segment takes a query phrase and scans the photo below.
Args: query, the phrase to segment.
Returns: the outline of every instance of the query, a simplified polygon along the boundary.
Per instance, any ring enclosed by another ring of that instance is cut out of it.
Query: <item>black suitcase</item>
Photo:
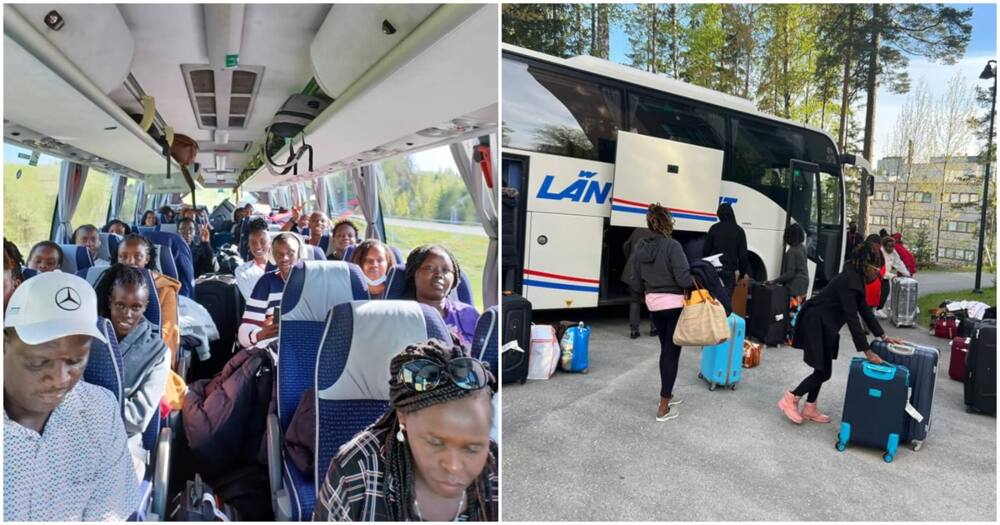
[[[502,383],[525,382],[528,374],[528,359],[530,347],[530,337],[532,318],[532,307],[530,302],[519,295],[513,294],[503,295],[502,303],[503,329],[502,336],[503,346],[508,349],[502,351]],[[509,349],[508,342],[516,341],[519,349]]]
[[[971,338],[982,321],[980,320],[967,317],[959,319],[958,327],[956,337]]]
[[[767,285],[756,283],[751,286],[750,313],[747,333],[750,337],[758,340],[769,346],[774,346],[782,344],[786,341],[788,322],[788,308],[789,300],[786,287],[778,285]]]
[[[966,365],[965,394],[965,403],[969,412],[981,412],[995,415],[997,390],[996,379],[996,371],[997,337],[995,320],[984,320],[973,336],[968,349]]]
[[[207,310],[215,323],[220,336],[219,340],[210,343],[211,357],[206,361],[192,360],[187,379],[189,383],[206,378],[210,378],[222,370],[233,354],[233,349],[244,308],[244,301],[233,275],[209,274],[201,277],[195,281],[195,301]]]

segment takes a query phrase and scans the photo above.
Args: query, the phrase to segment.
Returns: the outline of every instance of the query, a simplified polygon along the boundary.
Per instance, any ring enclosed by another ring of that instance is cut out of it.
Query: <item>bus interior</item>
[[[331,220],[350,219],[359,226],[360,238],[378,238],[403,255],[422,243],[447,244],[461,262],[469,299],[484,314],[497,303],[497,208],[492,174],[498,171],[497,8],[487,4],[252,4],[4,4],[4,232],[26,257],[30,246],[45,239],[68,246],[74,229],[86,223],[101,227],[116,219],[134,227],[142,224],[143,213],[169,205],[175,213],[190,205],[205,210],[215,248],[225,245],[234,209],[249,204],[277,230],[295,207],[325,212]],[[167,502],[197,470],[195,461],[168,446],[184,433],[175,414],[166,419],[150,457],[147,500],[133,518],[164,520]],[[310,520],[316,480],[294,480],[282,473],[282,456],[269,448],[265,492],[270,491],[273,514],[256,519]],[[176,231],[163,224],[155,229],[170,234]]]

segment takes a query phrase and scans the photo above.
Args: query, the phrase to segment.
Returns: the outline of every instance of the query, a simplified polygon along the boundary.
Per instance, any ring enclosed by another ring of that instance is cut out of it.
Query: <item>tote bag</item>
[[[725,309],[719,301],[709,295],[707,300],[704,296],[708,293],[695,282],[695,289],[691,296],[687,297],[672,338],[674,344],[681,346],[714,346],[727,340],[730,334]]]

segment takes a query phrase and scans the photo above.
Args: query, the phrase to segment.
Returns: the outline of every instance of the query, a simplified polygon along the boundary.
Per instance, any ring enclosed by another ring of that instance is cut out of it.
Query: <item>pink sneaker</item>
[[[788,390],[783,397],[779,401],[777,405],[792,422],[796,424],[801,424],[803,421],[803,417],[799,413],[798,405],[801,397],[795,396]]]
[[[806,402],[801,414],[803,420],[807,420],[819,423],[828,423],[832,420],[830,417],[824,414],[819,411],[816,403],[810,403]]]

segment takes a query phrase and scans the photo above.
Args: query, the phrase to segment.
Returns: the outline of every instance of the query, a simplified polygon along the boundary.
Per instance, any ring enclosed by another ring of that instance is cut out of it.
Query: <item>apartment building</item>
[[[970,264],[976,262],[980,219],[980,204],[982,197],[984,168],[975,156],[960,156],[947,159],[943,157],[931,157],[928,162],[908,165],[904,157],[887,157],[880,159],[876,170],[874,194],[869,211],[867,232],[877,232],[883,228],[891,233],[900,232],[911,251],[922,249],[930,253],[930,259],[946,265]]]

